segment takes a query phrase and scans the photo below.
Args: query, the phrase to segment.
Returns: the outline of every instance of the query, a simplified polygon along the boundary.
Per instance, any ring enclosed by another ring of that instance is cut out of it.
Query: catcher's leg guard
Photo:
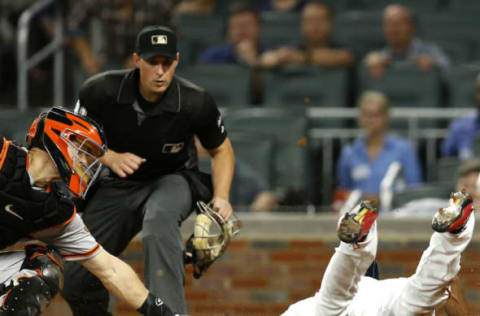
[[[21,269],[28,269],[37,271],[39,277],[43,279],[49,286],[53,297],[61,290],[63,289],[64,278],[63,273],[63,261],[60,255],[52,249],[35,245],[31,245],[24,247],[27,255]]]
[[[18,280],[16,285],[9,289],[5,295],[3,303],[1,308],[0,315],[5,316],[39,316],[46,308],[53,297],[51,294],[50,288],[47,283],[37,276],[26,278],[22,278]]]
[[[0,316],[36,316],[41,314],[46,308],[55,295],[63,288],[63,263],[61,257],[51,249],[35,245],[25,247],[26,257],[21,269],[14,279],[1,285],[0,292],[1,297]]]

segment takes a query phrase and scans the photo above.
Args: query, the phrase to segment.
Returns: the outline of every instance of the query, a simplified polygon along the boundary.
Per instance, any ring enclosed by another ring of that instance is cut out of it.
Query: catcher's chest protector
[[[15,243],[20,239],[29,235],[30,233],[63,223],[72,217],[75,211],[74,205],[69,199],[61,197],[56,192],[46,193],[42,191],[37,191],[31,188],[29,176],[26,170],[27,154],[23,149],[9,142],[4,139],[0,139],[0,250]]]

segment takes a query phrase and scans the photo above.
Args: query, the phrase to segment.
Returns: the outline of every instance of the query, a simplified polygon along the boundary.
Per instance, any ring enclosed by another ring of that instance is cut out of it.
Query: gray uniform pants
[[[155,181],[145,182],[135,182],[119,179],[107,178],[103,180],[98,189],[88,200],[83,217],[84,222],[98,242],[109,252],[117,256],[123,251],[134,236],[141,230],[144,256],[144,278],[147,288],[155,295],[159,297],[176,313],[187,313],[187,309],[184,294],[184,275],[183,254],[184,244],[180,229],[181,222],[188,217],[192,210],[192,201],[190,188],[187,181],[180,175],[173,174],[164,176]],[[111,315],[108,311],[108,293],[99,280],[80,265],[67,263],[65,269],[65,284],[62,294],[69,303],[75,316],[96,316]]]

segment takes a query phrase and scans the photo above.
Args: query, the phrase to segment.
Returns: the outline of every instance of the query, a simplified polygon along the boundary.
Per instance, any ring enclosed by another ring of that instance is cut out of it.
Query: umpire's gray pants
[[[173,174],[162,177],[155,181],[145,182],[135,182],[119,179],[105,178],[95,193],[88,199],[84,214],[82,218],[92,234],[105,249],[114,255],[119,255],[126,247],[132,238],[141,230],[144,256],[144,278],[147,288],[155,295],[159,296],[174,312],[187,314],[187,310],[184,293],[184,275],[183,254],[184,244],[180,229],[181,222],[187,218],[192,210],[192,201],[190,188],[187,181],[180,175]],[[108,294],[98,280],[91,274],[78,264],[67,263],[65,270],[65,286],[62,294],[69,303],[75,316],[96,316],[111,315],[108,311]]]

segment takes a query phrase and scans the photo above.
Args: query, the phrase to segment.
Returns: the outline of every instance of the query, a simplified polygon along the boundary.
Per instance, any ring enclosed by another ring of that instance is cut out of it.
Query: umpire
[[[76,109],[83,110],[103,124],[109,148],[102,161],[110,169],[111,173],[103,178],[87,200],[83,219],[93,235],[105,249],[115,255],[119,255],[137,233],[141,231],[144,259],[144,277],[147,288],[155,295],[164,298],[166,304],[179,313],[188,314],[184,293],[183,241],[180,226],[192,211],[194,202],[199,199],[212,202],[213,207],[224,219],[230,219],[233,211],[229,201],[229,194],[234,166],[234,154],[220,115],[213,98],[201,88],[175,74],[179,59],[176,36],[172,30],[163,26],[147,26],[138,33],[136,41],[136,51],[133,55],[135,69],[103,72],[90,78],[82,85]],[[108,311],[108,293],[96,278],[78,265],[66,265],[65,272],[65,286],[63,295],[69,303],[75,316],[96,316],[111,315]],[[194,136],[195,134],[212,157],[212,178],[198,172]]]

